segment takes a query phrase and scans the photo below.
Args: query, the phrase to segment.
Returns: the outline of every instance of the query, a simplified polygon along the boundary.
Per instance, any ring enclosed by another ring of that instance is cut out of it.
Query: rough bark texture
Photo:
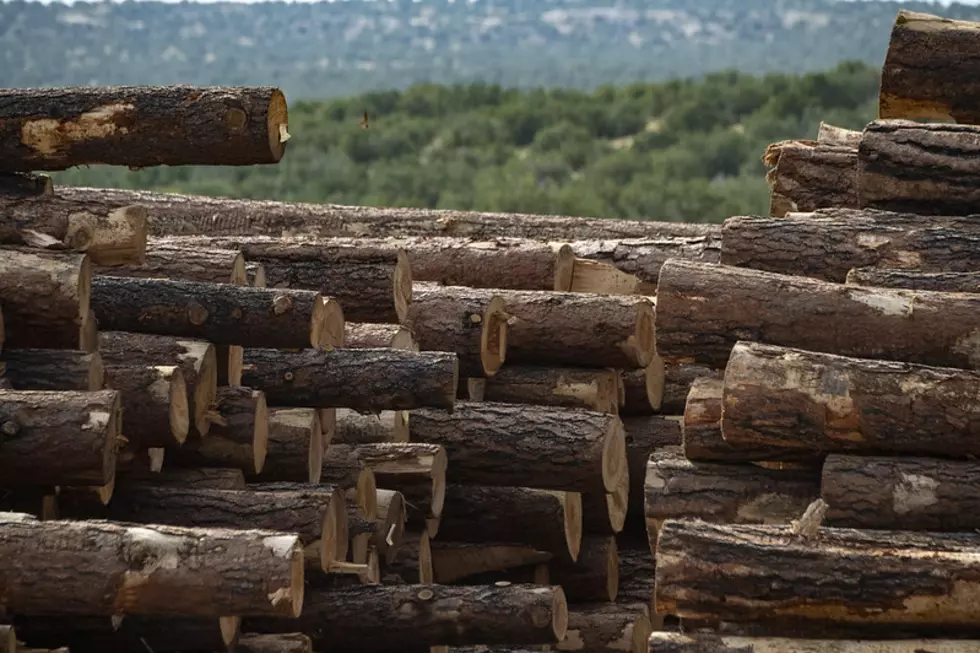
[[[230,249],[199,247],[185,247],[152,240],[148,245],[144,263],[107,267],[97,267],[95,272],[110,276],[142,278],[158,278],[187,281],[247,285],[245,259],[241,252]]]
[[[0,195],[11,197],[34,197],[42,195],[53,195],[53,183],[49,175],[24,173],[0,173]]]
[[[171,86],[130,86],[35,89],[4,89],[0,97],[0,142],[5,143],[0,153],[0,171],[64,170],[79,165],[104,164],[137,168],[164,165],[230,165],[235,166],[277,163],[286,151],[282,133],[287,123],[287,105],[283,93],[274,87],[236,87],[175,85]]]
[[[297,348],[318,347],[324,344],[325,310],[322,296],[312,291],[268,289],[203,282],[99,276],[92,280],[92,306],[102,329],[203,339],[216,344],[271,348]]]
[[[446,351],[456,353],[459,358],[461,376],[476,377],[491,376],[498,371],[506,358],[508,338],[507,308],[502,297],[494,292],[454,286],[430,286],[416,289],[404,323],[413,333],[421,351]]]
[[[562,588],[513,585],[502,587],[454,586],[408,584],[393,586],[369,585],[326,591],[307,592],[303,613],[298,619],[246,619],[242,629],[270,632],[293,632],[299,630],[311,636],[315,647],[333,651],[371,651],[404,650],[411,646],[463,645],[479,643],[485,645],[520,643],[525,644],[555,644],[564,637],[567,620],[567,606]]]
[[[344,347],[363,349],[387,348],[419,351],[419,347],[411,331],[405,327],[397,324],[365,323],[345,322],[345,330]]]
[[[180,368],[175,366],[107,365],[105,369],[105,387],[119,390],[122,412],[122,430],[126,438],[140,448],[178,446],[186,440],[189,431],[190,417],[187,386]]]
[[[64,349],[15,349],[7,348],[0,350],[0,357],[4,365],[2,376],[10,382],[12,389],[23,390],[60,390],[93,391],[103,389],[105,378],[102,357],[98,352]]]
[[[168,452],[168,464],[181,467],[194,467],[214,466],[235,468],[251,474],[262,470],[267,456],[269,436],[269,419],[265,396],[262,392],[248,387],[222,387],[218,389],[214,407],[220,419],[212,425],[206,437],[189,439],[180,448],[171,448]]]
[[[264,463],[259,473],[248,472],[249,481],[253,481],[318,483],[321,478],[322,463],[325,446],[318,410],[313,408],[271,408],[268,415],[268,439]]]
[[[923,272],[916,270],[906,270],[890,268],[868,268],[854,268],[846,274],[846,283],[852,285],[949,292],[980,292],[980,272]]]
[[[247,349],[244,353],[243,385],[263,390],[272,405],[300,407],[344,407],[366,412],[385,410],[408,410],[425,406],[452,410],[456,402],[456,388],[458,381],[458,360],[455,354],[443,352],[411,352],[388,349],[339,349],[331,351],[309,350],[294,352],[271,349]]]
[[[980,391],[980,372],[840,356],[740,341],[734,348],[726,370],[722,430],[725,440],[732,445],[769,446],[808,454],[838,452],[964,456],[980,454],[977,437],[980,432],[980,410],[973,401]]]
[[[805,639],[793,636],[787,637],[762,636],[754,637],[708,633],[687,634],[668,632],[654,632],[649,640],[649,653],[773,653],[777,651],[803,651],[810,653],[980,653],[980,641],[930,638],[924,639],[868,640],[856,633],[853,640],[823,638]]]
[[[646,467],[651,454],[662,451],[679,451],[682,443],[682,422],[676,419],[670,419],[660,416],[627,418],[623,420],[625,433],[627,458],[629,473],[628,495],[625,518],[635,532],[645,533],[644,511]]]
[[[656,285],[661,265],[669,258],[679,258],[718,263],[722,241],[716,234],[707,233],[702,235],[645,237],[616,240],[575,240],[569,244],[576,257],[605,262],[650,284]]]
[[[976,109],[980,98],[980,89],[975,80],[980,69],[972,56],[980,42],[975,22],[952,20],[929,14],[899,10],[892,31],[881,75],[878,112],[880,119],[902,118],[973,124],[980,124],[980,112]]]
[[[470,582],[473,578],[491,572],[501,572],[514,569],[545,564],[552,558],[551,554],[537,550],[532,546],[508,544],[501,544],[494,542],[451,542],[441,538],[431,542],[431,556],[435,582],[441,584],[459,583],[471,585],[476,583]]]
[[[555,559],[550,562],[551,582],[561,586],[571,602],[601,601],[615,601],[618,592],[619,576],[619,563],[617,542],[614,536],[593,536],[583,537],[581,551],[578,561],[572,562]]]
[[[770,215],[780,217],[791,211],[811,211],[819,208],[835,206],[858,207],[858,150],[854,147],[824,144],[809,140],[787,140],[768,145],[763,158],[764,163],[769,167],[766,178],[770,191]]]
[[[678,415],[683,414],[688,395],[695,380],[702,377],[706,377],[718,379],[722,378],[723,370],[700,364],[687,357],[669,357],[664,360],[664,374],[662,398],[659,408],[659,412],[666,415]]]
[[[211,467],[179,468],[169,467],[155,473],[141,470],[122,473],[117,474],[116,486],[121,488],[129,484],[200,489],[235,490],[246,490],[246,483],[244,474],[240,469]]]
[[[348,556],[351,562],[358,564],[367,564],[370,543],[377,531],[377,524],[375,520],[366,518],[362,510],[357,506],[355,501],[348,499],[346,503],[349,549]]]
[[[96,520],[78,521],[39,521],[18,513],[0,514],[0,586],[5,587],[4,606],[16,614],[113,615],[137,614],[162,616],[217,617],[225,615],[298,617],[303,603],[303,572],[302,549],[296,535],[266,530],[193,529],[153,525],[138,526]]]
[[[246,261],[246,274],[249,286],[267,288],[267,283],[264,265],[263,264],[251,261]]]
[[[405,411],[382,411],[378,414],[363,414],[347,408],[336,408],[336,424],[332,442],[339,444],[349,444],[353,445],[392,442],[409,442],[409,413]]]
[[[860,130],[851,130],[835,126],[821,121],[818,128],[818,135],[817,139],[818,143],[830,145],[841,145],[856,148],[859,146],[862,134]]]
[[[312,640],[307,636],[301,633],[284,633],[282,634],[245,634],[239,640],[235,649],[235,653],[312,653]]]
[[[0,449],[0,477],[5,485],[93,485],[100,486],[110,484],[114,478],[117,452],[121,445],[120,412],[120,396],[116,390],[104,390],[93,392],[71,391],[32,391],[0,390],[0,431],[2,438]]]
[[[631,543],[618,542],[619,570],[619,576],[620,580],[617,595],[617,601],[646,604],[647,608],[646,614],[652,615],[651,607],[655,584],[655,563],[653,555],[645,542],[636,544],[638,548],[634,548]]]
[[[621,392],[619,412],[620,416],[643,416],[657,413],[661,408],[664,397],[665,369],[663,359],[656,355],[649,365],[643,369],[625,370],[620,370],[620,387]]]
[[[386,564],[390,564],[395,558],[401,546],[405,530],[407,507],[405,499],[401,492],[385,489],[376,489],[377,512],[375,536],[371,543],[377,550],[382,561]]]
[[[975,317],[980,309],[980,297],[962,293],[946,293],[858,287],[729,266],[674,260],[666,262],[661,274],[657,311],[657,347],[662,356],[688,356],[700,362],[723,369],[737,340],[747,340],[849,356],[972,369],[980,367],[980,349],[975,330]]]
[[[345,491],[348,497],[353,497],[368,517],[374,518],[377,514],[377,485],[374,473],[357,456],[353,447],[345,445],[332,445],[325,450],[322,459],[320,482],[333,484]]]
[[[237,627],[232,629],[230,641],[222,627],[219,618],[197,617],[178,618],[134,615],[125,615],[117,630],[110,617],[65,616],[15,616],[18,634],[35,646],[67,646],[72,653],[104,653],[109,651],[132,652],[149,648],[156,653],[181,653],[187,651],[222,651],[233,645],[237,634]],[[237,625],[237,618],[230,618],[233,624]]]
[[[5,326],[5,348],[80,349],[83,318],[89,312],[92,276],[89,256],[83,253],[37,250],[21,247],[1,247],[0,252],[0,303],[3,307]]]
[[[870,531],[824,528],[808,539],[793,534],[791,527],[777,526],[712,524],[696,520],[671,520],[664,524],[656,557],[656,612],[694,619],[704,618],[741,622],[785,619],[824,625],[912,625],[923,628],[942,627],[947,633],[976,624],[978,604],[967,598],[976,594],[978,562],[975,552],[980,542],[979,534],[924,534],[896,531]]]
[[[453,413],[423,409],[412,412],[411,428],[413,441],[441,444],[446,450],[450,463],[447,470],[447,480],[452,483],[537,488],[579,492],[591,490],[614,491],[621,476],[627,472],[623,425],[617,417],[585,410],[487,403],[460,402]]]
[[[619,409],[619,372],[614,369],[565,368],[506,365],[492,376],[486,379],[483,400],[504,403],[575,407],[601,412],[617,414]]]
[[[649,637],[653,630],[649,619],[644,612],[645,603],[590,603],[571,606],[569,610],[569,622],[566,638],[555,646],[555,651],[593,653],[647,653]]]
[[[839,282],[844,282],[851,268],[872,266],[930,272],[971,271],[980,269],[980,225],[975,218],[950,216],[934,217],[875,210],[841,210],[834,213],[818,212],[776,219],[738,216],[727,219],[723,226],[721,263],[736,266]]]
[[[447,458],[445,449],[440,445],[417,443],[384,443],[380,444],[359,445],[353,448],[353,453],[374,475],[376,486],[399,491],[408,503],[407,519],[409,525],[423,524],[428,520],[441,518],[445,498]]]
[[[402,544],[395,559],[390,563],[386,564],[383,579],[383,584],[432,584],[434,580],[434,571],[430,535],[424,531],[418,532],[406,532]]]

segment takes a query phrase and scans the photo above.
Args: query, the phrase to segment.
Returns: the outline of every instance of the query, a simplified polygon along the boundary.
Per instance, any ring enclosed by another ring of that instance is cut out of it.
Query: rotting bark
[[[497,572],[549,563],[553,555],[539,550],[532,546],[491,542],[458,542],[448,541],[440,538],[430,543],[434,582],[441,584],[449,584],[458,583],[472,585],[471,579],[492,572]]]
[[[249,481],[270,482],[280,481],[291,482],[318,483],[321,478],[323,457],[325,449],[324,439],[318,410],[313,408],[273,408],[268,410],[268,438],[263,465],[259,473],[248,471],[247,476]]]
[[[666,236],[612,240],[576,240],[568,243],[576,257],[608,263],[620,270],[652,285],[655,291],[661,265],[669,258],[679,258],[718,263],[722,241],[717,235],[711,233],[697,236]]]
[[[147,246],[145,261],[141,264],[120,265],[112,267],[96,267],[96,273],[117,277],[146,278],[159,278],[185,281],[247,285],[245,259],[241,252],[229,249],[198,247],[184,247],[163,242],[151,241]]]
[[[923,272],[916,270],[865,267],[852,269],[846,274],[845,282],[850,285],[866,286],[947,292],[965,292],[980,293],[980,272]]]
[[[363,349],[388,348],[415,351],[419,351],[419,347],[411,331],[402,325],[394,324],[345,322],[345,328],[344,347]]]
[[[443,447],[436,444],[412,443],[383,443],[353,446],[353,453],[374,475],[377,487],[400,491],[408,505],[407,516],[409,526],[423,525],[429,520],[438,520],[442,514],[446,492],[447,455]]]
[[[190,425],[189,396],[182,370],[178,366],[160,365],[106,365],[105,370],[105,386],[119,391],[122,413],[122,431],[126,438],[137,446],[149,448],[181,445],[187,438]]]
[[[61,390],[92,391],[103,389],[105,380],[104,369],[101,355],[97,352],[65,349],[17,349],[8,348],[0,350],[3,367],[2,376],[10,382],[12,390]]]
[[[790,211],[810,211],[820,208],[837,206],[858,207],[858,148],[825,144],[810,140],[788,140],[769,144],[762,158],[767,168],[766,181],[770,189],[770,216],[781,217]]]
[[[605,536],[589,535],[582,538],[581,552],[577,561],[573,562],[554,559],[550,562],[551,582],[561,586],[571,602],[601,601],[615,601],[618,593],[619,575],[619,562],[616,538],[611,535]]]
[[[619,414],[619,373],[616,369],[563,368],[536,366],[515,366],[503,367],[492,376],[486,379],[483,400],[504,403],[575,407],[614,414]]]
[[[387,442],[409,442],[409,413],[405,411],[382,411],[378,414],[363,414],[347,408],[336,408],[336,424],[333,442],[340,444],[349,444],[353,445],[382,443]]]

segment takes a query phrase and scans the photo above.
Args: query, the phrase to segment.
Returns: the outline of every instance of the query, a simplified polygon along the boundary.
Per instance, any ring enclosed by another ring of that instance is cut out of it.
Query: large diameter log
[[[568,243],[575,256],[586,259],[605,262],[624,272],[635,276],[655,288],[659,275],[660,268],[667,259],[674,258],[712,262],[718,262],[722,240],[713,233],[695,236],[664,236],[615,240],[576,240]]]
[[[318,410],[313,408],[271,408],[268,413],[268,440],[263,464],[256,474],[254,466],[247,474],[250,481],[318,483],[320,480],[325,443]]]
[[[5,486],[32,485],[108,485],[114,480],[117,451],[121,447],[120,396],[116,390],[85,391],[32,391],[0,390],[0,430],[3,439],[0,449],[0,478]]]
[[[458,359],[455,354],[444,352],[416,352],[387,349],[338,349],[331,351],[308,349],[297,353],[273,349],[247,349],[244,354],[243,384],[265,391],[270,404],[286,407],[345,407],[365,412],[385,410],[408,410],[424,406],[452,410],[456,402],[456,389],[458,382]]]
[[[483,400],[504,403],[575,407],[616,414],[619,408],[619,372],[614,369],[562,368],[535,366],[505,366],[485,381]]]
[[[3,513],[0,518],[4,554],[0,558],[0,583],[5,589],[4,606],[16,614],[101,615],[151,614],[160,616],[219,617],[225,615],[298,617],[303,606],[303,551],[296,535],[266,530],[209,529],[123,524],[98,520],[76,521],[39,521],[23,514]]]
[[[152,278],[214,283],[229,283],[239,285],[247,285],[245,259],[241,252],[232,249],[183,247],[162,242],[151,241],[146,252],[145,261],[141,264],[135,264],[96,268],[96,272],[115,277]]]
[[[976,533],[941,534],[825,528],[808,537],[796,534],[791,526],[725,525],[682,519],[664,523],[656,556],[656,612],[687,618],[744,622],[771,620],[791,620],[815,625],[914,626],[920,628],[944,628],[946,633],[958,628],[971,628],[977,621],[978,604],[962,598],[976,592],[979,562],[975,554],[980,538]]]
[[[980,292],[980,272],[923,272],[916,270],[866,267],[852,269],[846,274],[845,283],[852,285],[950,292]]]
[[[466,585],[480,584],[472,580],[492,572],[501,572],[547,564],[552,557],[550,553],[539,551],[532,546],[491,542],[456,542],[438,539],[431,542],[430,547],[434,582],[441,584],[460,583]]]
[[[549,564],[551,581],[562,586],[569,600],[573,602],[602,601],[615,601],[618,591],[619,571],[618,545],[615,537],[611,535],[602,536],[588,535],[583,538],[580,555],[577,561],[554,559]]]
[[[107,616],[29,616],[15,615],[19,635],[34,645],[46,646],[67,645],[72,653],[101,653],[107,651],[132,651],[152,649],[156,653],[180,653],[186,651],[220,651],[233,647],[238,637],[238,617],[160,617],[129,614],[119,621]]]
[[[493,376],[505,362],[508,343],[508,316],[505,303],[501,296],[489,291],[474,291],[470,288],[454,286],[416,288],[404,322],[414,335],[421,351],[446,351],[456,353],[459,358],[460,374],[471,377]]]
[[[561,587],[524,585],[494,586],[455,586],[409,584],[392,586],[366,585],[322,591],[307,592],[302,615],[297,619],[245,619],[242,629],[266,632],[303,632],[311,636],[315,647],[338,651],[370,651],[403,650],[410,646],[463,645],[479,643],[488,646],[499,644],[554,644],[563,639],[567,628],[567,603]]]
[[[306,348],[340,344],[329,341],[331,334],[343,333],[342,314],[337,304],[312,291],[265,289],[221,283],[99,276],[92,280],[92,305],[102,329],[203,339],[215,344],[275,348]]]
[[[336,424],[332,442],[339,444],[349,444],[353,445],[392,442],[409,442],[409,413],[405,411],[382,411],[377,414],[363,414],[347,408],[336,408]]]
[[[569,621],[565,639],[554,647],[556,651],[570,652],[579,651],[586,653],[648,653],[648,641],[653,629],[649,618],[644,612],[645,603],[617,603],[587,603],[570,606],[568,617]]]
[[[235,649],[236,653],[312,653],[312,640],[303,633],[284,633],[280,634],[244,634],[239,640]]]
[[[730,445],[766,446],[810,454],[836,452],[964,456],[980,454],[976,441],[980,428],[980,409],[974,409],[973,399],[980,391],[980,372],[834,355],[749,342],[736,343],[726,369],[722,422],[722,435]]]
[[[852,640],[822,638],[806,639],[799,637],[746,636],[706,633],[691,634],[668,632],[653,632],[649,638],[648,653],[773,653],[777,651],[805,651],[811,653],[980,653],[980,641],[930,638],[926,639],[872,640],[856,637]]]
[[[287,106],[283,93],[274,87],[203,87],[176,85],[154,86],[78,87],[67,89],[4,89],[0,96],[0,134],[4,147],[0,154],[0,171],[64,170],[79,165],[105,164],[138,168],[163,165],[248,165],[277,163],[285,153]]]
[[[7,348],[0,350],[0,358],[4,365],[3,378],[9,381],[12,389],[23,390],[61,390],[94,391],[104,388],[105,373],[102,357],[98,352],[64,349],[15,349]]]
[[[454,483],[522,487],[532,483],[535,488],[572,491],[615,491],[623,475],[628,474],[623,425],[616,416],[579,409],[557,408],[476,402],[460,402],[453,413],[427,409],[413,410],[411,420],[412,440],[443,445],[448,455],[447,481]]]
[[[811,211],[819,208],[840,206],[857,208],[858,204],[858,151],[856,147],[826,144],[808,140],[790,140],[770,144],[766,149],[762,160],[769,167],[765,178],[770,190],[770,216],[781,217],[791,211]]]
[[[662,356],[687,356],[705,364],[723,369],[737,340],[748,340],[841,355],[971,369],[980,367],[980,357],[974,344],[976,315],[980,312],[980,297],[963,293],[946,293],[858,287],[729,266],[670,259],[662,269],[658,294],[657,319],[657,347]]]
[[[412,332],[404,326],[398,324],[364,323],[346,322],[343,346],[347,348],[388,348],[418,351],[419,347]]]
[[[1,247],[0,252],[0,303],[3,307],[5,326],[5,347],[19,348],[80,349],[82,323],[89,310],[92,279],[91,265],[88,255],[83,253],[36,250],[20,247]]]
[[[187,386],[180,367],[170,365],[146,366],[142,365],[107,365],[105,369],[105,387],[119,390],[122,409],[122,430],[127,439],[141,447],[162,447],[180,445],[187,439],[190,423],[190,416]]]
[[[383,443],[357,446],[353,448],[354,455],[373,473],[377,487],[400,491],[409,505],[408,516],[409,524],[434,520],[438,522],[443,512],[446,490],[447,455],[443,447],[436,444],[412,443]],[[345,447],[339,444],[336,448]]]

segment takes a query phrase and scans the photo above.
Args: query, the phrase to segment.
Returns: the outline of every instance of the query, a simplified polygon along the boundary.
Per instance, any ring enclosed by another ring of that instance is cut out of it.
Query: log
[[[664,409],[663,402],[666,398],[666,369],[663,359],[656,354],[649,365],[640,369],[620,370],[620,384],[622,392],[621,403],[618,411],[621,416],[639,416],[653,414]]]
[[[504,587],[454,586],[407,584],[394,586],[368,585],[305,593],[303,614],[297,619],[245,619],[243,629],[267,632],[303,632],[311,636],[315,648],[328,648],[332,651],[371,651],[402,650],[419,646],[483,644],[489,646],[499,644],[553,644],[564,639],[567,621],[567,604],[561,586],[508,585]]]
[[[0,653],[16,653],[16,650],[18,642],[14,627],[9,625],[0,625]]]
[[[155,278],[206,283],[226,283],[248,286],[246,275],[245,258],[240,252],[232,249],[185,247],[152,240],[148,245],[145,256],[145,261],[141,264],[118,265],[113,267],[97,266],[95,272],[109,276],[133,278]]]
[[[385,564],[391,564],[399,551],[404,535],[407,516],[407,508],[404,496],[401,492],[384,489],[376,489],[377,512],[375,537],[371,540],[371,545],[375,547]]]
[[[763,161],[768,168],[766,178],[770,191],[770,216],[781,217],[792,211],[810,211],[825,207],[858,207],[858,151],[857,147],[825,144],[810,140],[788,140],[770,144],[764,153]]]
[[[246,475],[249,481],[320,483],[324,452],[326,448],[318,410],[313,408],[273,408],[268,411],[268,435],[264,463],[257,473],[253,466]]]
[[[419,351],[419,347],[411,331],[404,326],[397,324],[367,323],[361,323],[345,322],[345,328],[344,347],[362,349],[388,348],[415,351]]]
[[[611,535],[588,535],[582,538],[580,557],[574,562],[553,559],[550,563],[551,581],[563,588],[569,600],[573,602],[604,601],[615,601],[618,592],[619,576],[619,562],[616,538]]]
[[[434,583],[443,584],[459,583],[473,585],[472,579],[490,572],[498,572],[547,564],[552,557],[550,553],[539,551],[532,546],[491,542],[455,542],[438,539],[430,543]]]
[[[415,289],[404,323],[413,333],[421,351],[447,351],[457,353],[461,375],[474,377],[493,376],[505,362],[508,345],[508,316],[505,303],[501,296],[491,291],[474,291],[470,288],[453,286],[434,286]]]
[[[140,265],[145,259],[147,236],[147,209],[139,204],[108,207],[97,202],[68,201],[47,195],[28,198],[0,197],[0,217],[4,218],[0,231],[0,244],[24,246],[44,250],[72,250],[87,253],[92,265],[107,266]]]
[[[833,627],[849,625],[936,628],[947,634],[972,628],[976,622],[977,604],[961,599],[974,591],[979,563],[975,554],[980,538],[976,533],[941,534],[825,528],[809,538],[799,537],[789,526],[725,525],[693,520],[669,520],[663,524],[656,559],[656,612],[676,615],[684,619],[711,619],[740,622],[783,620]]]
[[[852,130],[832,125],[825,122],[821,121],[818,128],[817,142],[821,144],[832,145],[839,145],[857,148],[860,143],[862,132],[858,130]]]
[[[812,653],[977,653],[980,649],[980,641],[971,641],[959,639],[935,639],[867,640],[861,639],[847,640],[823,638],[819,639],[806,639],[798,637],[775,637],[767,636],[751,637],[705,633],[691,634],[668,632],[653,632],[649,639],[649,653],[768,653],[772,651],[804,651]]]
[[[285,152],[287,105],[282,91],[272,87],[251,87],[174,85],[170,86],[136,86],[6,89],[0,95],[3,150],[0,171],[64,170],[81,165],[103,164],[138,168],[163,165],[226,165],[239,166],[277,163]]]
[[[571,286],[567,291],[582,293],[593,293],[615,295],[655,295],[656,283],[643,281],[635,275],[624,272],[611,263],[587,258],[576,258],[573,270]]]
[[[365,515],[375,518],[377,514],[377,485],[374,472],[357,456],[355,448],[347,445],[332,445],[324,451],[322,458],[320,482],[330,483],[344,490],[348,497],[354,497],[358,506],[364,511]]]
[[[39,521],[20,513],[4,513],[0,518],[4,551],[0,559],[0,582],[5,587],[4,606],[16,614],[32,614],[108,616],[132,614],[215,618],[225,615],[298,617],[303,606],[303,571],[302,550],[296,535],[264,530],[209,529],[123,524],[98,520],[80,521]]]
[[[99,350],[99,336],[97,319],[93,310],[91,309],[82,317],[82,324],[80,328],[79,341],[78,349],[84,351],[91,353],[95,352]]]
[[[980,308],[980,298],[966,293],[946,293],[858,287],[729,266],[674,260],[666,262],[661,274],[657,316],[657,347],[662,356],[688,356],[702,363],[723,369],[736,342],[746,340],[848,356],[887,360],[901,360],[919,364],[974,369],[980,362],[972,346],[974,318]]]
[[[582,538],[582,500],[577,492],[563,492],[517,487],[497,487],[449,484],[446,488],[444,510],[439,532],[440,540],[467,543],[493,542],[501,544],[524,545],[552,554],[556,559],[574,561],[578,559]]]
[[[235,649],[235,653],[312,653],[312,640],[303,633],[285,633],[281,634],[244,634],[239,640]]]
[[[385,584],[433,584],[434,580],[434,570],[430,536],[426,531],[405,533],[397,555],[393,561],[386,565],[384,579]]]
[[[614,414],[618,414],[619,404],[619,373],[616,369],[565,368],[514,365],[504,367],[486,380],[484,388],[484,401],[504,403],[575,407]]]
[[[460,402],[453,413],[427,409],[412,411],[412,440],[443,445],[448,456],[447,480],[452,483],[520,487],[532,481],[536,488],[578,492],[592,490],[615,491],[623,475],[628,474],[622,422],[615,416],[579,409],[557,408],[488,403]]]
[[[664,451],[680,451],[683,438],[681,421],[661,416],[623,418],[626,443],[626,451],[629,474],[628,492],[625,504],[622,508],[625,519],[619,526],[619,530],[605,531],[597,531],[601,534],[623,530],[627,521],[632,524],[634,532],[645,533],[644,511],[646,467],[652,453]]]
[[[0,478],[5,486],[83,485],[108,485],[114,480],[117,451],[121,445],[120,412],[120,395],[115,389],[92,392],[72,391],[32,391],[0,390],[0,431],[3,435],[0,450]]]
[[[251,287],[263,288],[267,287],[267,283],[264,265],[258,262],[246,261],[246,272],[248,283]]]
[[[582,529],[585,534],[615,534],[623,530],[628,510],[631,479],[628,473],[620,476],[617,486],[613,492],[593,490],[581,493],[582,505]]]
[[[246,490],[246,484],[245,477],[241,469],[208,467],[186,468],[168,467],[156,473],[140,470],[135,470],[117,474],[116,485],[121,488],[131,484],[200,489],[235,490]]]
[[[739,465],[689,461],[681,454],[673,452],[652,453],[647,466],[644,507],[647,531],[651,552],[655,552],[665,520],[677,518],[695,518],[717,523],[750,524],[787,524],[802,515],[810,503],[820,496],[820,469],[772,469],[750,464]]]
[[[378,414],[363,414],[347,408],[336,408],[336,426],[333,441],[338,444],[351,444],[351,445],[409,441],[409,413],[405,411],[382,411]]]
[[[190,433],[202,437],[208,434],[211,427],[212,407],[216,403],[217,385],[217,365],[214,345],[204,341],[154,335],[104,331],[98,334],[98,349],[106,365],[177,365],[183,374],[189,397],[189,409],[191,416]]]
[[[348,528],[348,540],[349,544],[348,559],[353,563],[363,565],[367,564],[370,544],[377,532],[377,524],[375,520],[366,518],[362,510],[358,507],[353,499],[348,498],[346,502],[346,509]]]
[[[0,178],[0,195],[18,197],[33,197],[41,195],[51,196],[53,192],[53,183],[50,176],[41,174],[19,173],[1,173]]]
[[[0,351],[0,357],[4,364],[3,377],[9,381],[12,389],[23,390],[61,390],[94,391],[104,388],[105,377],[102,356],[97,352],[88,352],[80,350],[44,349],[14,349],[8,348]]]
[[[447,455],[444,447],[434,444],[412,443],[384,443],[353,446],[354,455],[368,468],[372,471],[377,485],[383,488],[399,491],[408,504],[407,517],[409,525],[424,524],[433,519],[438,524],[443,511],[446,492]],[[430,529],[429,535],[434,536]]]
[[[900,10],[893,26],[881,75],[878,109],[878,116],[884,119],[901,118],[973,124],[980,124],[980,115],[975,106],[980,97],[980,90],[974,81],[976,66],[968,54],[975,51],[978,39],[976,33],[977,23],[946,18],[924,13]]]
[[[219,388],[215,402],[215,421],[206,437],[190,439],[179,448],[169,448],[168,461],[175,466],[187,468],[210,466],[237,468],[248,475],[263,471],[268,454],[270,435],[270,422],[266,399],[261,391],[239,386]]]
[[[483,585],[506,586],[517,584],[530,584],[540,586],[546,586],[551,584],[548,563],[541,563],[505,569],[497,571],[490,571],[469,576],[460,584],[467,585]]]
[[[980,269],[980,257],[976,249],[980,244],[980,230],[975,219],[952,216],[933,217],[876,210],[843,210],[832,213],[814,212],[774,219],[739,216],[730,218],[724,222],[721,260],[724,264],[844,283],[851,268],[865,267],[897,268],[928,272],[962,272]]]
[[[3,307],[5,326],[5,347],[20,348],[81,349],[81,326],[89,310],[92,279],[91,265],[88,255],[84,253],[38,250],[21,247],[1,247],[0,252],[0,301]]]
[[[336,346],[334,334],[343,334],[343,314],[335,301],[312,291],[269,289],[203,282],[99,276],[92,281],[92,306],[102,329],[203,339],[215,344],[273,348],[296,348]]]
[[[576,257],[608,263],[621,271],[634,276],[651,286],[649,294],[654,294],[661,266],[668,258],[678,258],[718,263],[722,241],[716,234],[709,233],[704,235],[674,236],[660,236],[614,240],[605,239],[597,240],[574,240],[568,244]]]
[[[408,410],[424,406],[452,410],[456,402],[456,388],[458,381],[458,360],[455,354],[444,352],[411,352],[388,349],[341,349],[326,351],[309,349],[296,353],[272,349],[247,349],[244,355],[243,384],[264,391],[271,404],[286,407],[345,407],[364,412],[387,410]]]
[[[922,272],[917,270],[866,267],[852,269],[846,274],[845,282],[850,285],[869,286],[948,292],[980,292],[980,272]]]
[[[51,647],[61,644],[67,645],[73,653],[103,653],[107,651],[146,651],[148,646],[156,653],[181,653],[185,651],[209,651],[232,650],[238,638],[238,617],[217,618],[209,617],[162,617],[128,614],[117,624],[111,617],[69,616],[15,616],[16,625],[25,640],[37,645]]]
[[[653,631],[653,627],[648,616],[643,611],[645,603],[617,603],[589,603],[570,606],[568,617],[569,621],[566,638],[555,646],[555,651],[583,651],[589,653],[648,653],[648,641]]]
[[[980,454],[976,441],[980,426],[980,408],[974,409],[974,399],[980,391],[980,372],[841,356],[739,341],[734,348],[725,374],[722,432],[726,441],[736,448],[742,444],[773,447],[805,454],[848,453],[934,455],[958,457]]]
[[[663,615],[657,615],[653,613],[652,608],[655,584],[655,560],[646,543],[638,544],[643,548],[633,548],[625,543],[619,541],[618,545],[619,567],[619,582],[616,600],[620,602],[643,604],[646,608],[643,613],[651,618],[651,622],[659,628],[663,627]]]
[[[125,436],[138,447],[155,447],[180,446],[187,439],[190,423],[189,403],[187,386],[180,367],[170,365],[107,365],[105,369],[105,386],[119,391],[122,413],[122,429]]]

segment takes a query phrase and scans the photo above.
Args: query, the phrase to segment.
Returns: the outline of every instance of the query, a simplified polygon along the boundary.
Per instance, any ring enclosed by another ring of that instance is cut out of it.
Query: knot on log
[[[16,436],[20,431],[20,425],[13,420],[9,420],[4,422],[0,426],[0,430],[3,436],[10,437]]]
[[[225,115],[225,123],[229,128],[230,130],[238,132],[242,131],[248,123],[248,118],[246,112],[240,108],[235,107],[229,108]]]
[[[429,589],[424,589],[419,591],[417,595],[418,598],[423,601],[427,601],[431,600],[434,596],[434,592]]]
[[[205,323],[209,314],[207,310],[204,306],[197,302],[191,301],[188,306],[187,313],[189,322],[194,325],[199,326]]]
[[[281,315],[291,310],[292,308],[292,301],[288,294],[280,294],[275,296],[273,300],[273,310],[275,315]]]

